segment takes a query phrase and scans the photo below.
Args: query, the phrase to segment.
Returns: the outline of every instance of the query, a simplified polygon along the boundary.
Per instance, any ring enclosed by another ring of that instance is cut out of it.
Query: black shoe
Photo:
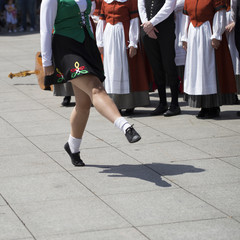
[[[134,108],[130,108],[132,109],[126,109],[122,114],[122,116],[129,116],[133,114],[134,112]]]
[[[85,163],[81,160],[80,156],[80,152],[74,153],[71,152],[68,142],[64,145],[64,148],[69,155],[71,159],[73,165],[76,166],[85,166]]]
[[[199,119],[204,119],[208,113],[209,112],[209,108],[201,108],[201,109],[197,116],[195,117]]]
[[[141,137],[136,131],[133,127],[132,125],[131,127],[127,128],[126,131],[125,135],[127,139],[129,142],[129,143],[133,143],[138,142],[141,138]]]
[[[168,109],[167,103],[166,105],[160,103],[157,108],[150,113],[150,115],[155,116],[164,114]]]
[[[179,106],[170,106],[170,107],[164,114],[165,117],[168,117],[178,115],[181,113],[181,110]]]
[[[205,119],[211,119],[216,118],[220,116],[220,107],[212,107],[214,108],[209,108],[209,110],[205,117]]]
[[[62,106],[69,106],[71,100],[71,96],[65,96],[62,103],[61,102]]]

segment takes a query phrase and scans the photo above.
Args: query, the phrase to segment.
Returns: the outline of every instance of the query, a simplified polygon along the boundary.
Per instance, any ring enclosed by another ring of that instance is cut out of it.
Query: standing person
[[[149,97],[148,73],[146,70],[146,66],[143,55],[143,49],[138,45],[139,39],[139,29],[140,27],[137,8],[137,0],[103,0],[102,3],[100,20],[98,21],[96,33],[97,44],[101,53],[103,54],[103,59],[104,71],[106,76],[105,85],[106,90],[117,106],[119,110],[126,109],[124,114],[129,115],[133,113],[135,107],[142,107],[150,104]]]
[[[174,11],[175,17],[175,33],[176,37],[175,44],[175,51],[176,55],[175,57],[175,61],[177,68],[178,76],[180,80],[180,83],[179,90],[182,94],[183,92],[183,86],[184,72],[186,57],[186,51],[183,49],[181,39],[181,32],[182,26],[181,28],[183,14],[184,0],[177,0],[176,2],[176,6]]]
[[[30,20],[30,31],[34,31],[36,27],[36,0],[21,0],[21,26],[19,30],[21,32],[26,31],[27,29],[27,14],[29,14]]]
[[[6,6],[5,4],[6,14],[6,20],[9,33],[10,32],[17,32],[16,28],[17,20],[17,10],[13,1],[14,0],[8,0]]]
[[[54,87],[53,92],[54,96],[64,96],[63,100],[61,104],[63,106],[69,106],[71,102],[71,96],[74,96],[73,87],[72,89],[72,85],[69,81],[68,83],[59,84],[55,84]]]
[[[144,46],[154,75],[154,79],[157,86],[160,100],[158,107],[150,115],[159,115],[164,114],[165,117],[177,115],[181,113],[178,101],[179,82],[178,78],[176,65],[174,60],[175,58],[175,34],[174,11],[176,3],[176,0],[157,1],[151,0],[138,0],[138,8],[142,25],[141,34]],[[168,108],[166,93],[166,79],[168,79],[172,97],[170,107]]]
[[[101,12],[101,8],[102,2],[104,0],[95,0],[95,4],[96,4],[95,8],[92,14],[92,19],[93,19],[95,24],[97,24],[98,21],[100,17]]]
[[[200,112],[198,113],[197,118],[214,118],[219,116],[220,112],[220,106],[223,104],[233,104],[235,101],[236,85],[231,58],[229,51],[225,34],[223,34],[225,30],[226,14],[226,8],[225,0],[208,0],[204,1],[192,0],[185,0],[184,11],[185,16],[183,19],[183,46],[187,51],[184,82],[184,91],[188,96],[188,102],[189,106],[194,107],[201,108]]]
[[[0,11],[1,13],[4,9],[5,3],[6,5],[6,0],[0,0]]]
[[[92,103],[99,113],[105,117],[117,127],[122,130],[130,143],[138,142],[142,138],[129,123],[120,114],[116,106],[107,94],[102,84],[105,78],[103,74],[103,68],[101,58],[95,42],[93,33],[90,26],[89,16],[91,9],[92,0],[42,0],[40,18],[41,46],[41,50],[45,75],[48,77],[54,75],[61,80],[70,81],[72,84],[76,101],[76,105],[72,112],[70,120],[71,124],[71,131],[68,142],[64,146],[64,148],[71,158],[73,165],[78,166],[85,166],[84,162],[81,160],[79,151],[82,138],[89,116],[91,105]],[[52,38],[52,30],[54,26],[54,32]]]
[[[236,48],[235,39],[235,28],[236,22],[237,4],[237,0],[231,0],[230,6],[230,10],[226,13],[226,28],[225,26],[226,31],[226,35],[230,52],[232,59],[233,66],[236,80],[238,93],[239,91],[240,93],[240,76],[239,78],[240,72],[240,63],[239,54]],[[236,95],[236,100],[237,98],[237,93]]]
[[[239,53],[240,56],[240,1],[237,1],[237,5],[236,18],[235,34],[235,41],[237,49]]]

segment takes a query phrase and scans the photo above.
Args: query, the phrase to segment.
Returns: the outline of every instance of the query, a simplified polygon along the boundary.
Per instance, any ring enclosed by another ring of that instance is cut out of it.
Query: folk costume
[[[102,84],[105,78],[103,71],[103,67],[99,51],[96,44],[89,18],[92,3],[91,0],[42,0],[40,18],[41,48],[43,65],[46,74],[52,73],[54,64],[56,68],[56,72],[49,78],[57,83],[61,83],[70,81],[74,86],[74,91],[76,98],[76,105],[72,112],[70,120],[71,124],[71,132],[68,140],[64,147],[65,150],[69,155],[74,166],[84,166],[85,164],[80,157],[80,146],[82,141],[82,137],[89,117],[90,108],[92,102],[98,111],[124,133],[129,143],[134,143],[140,140],[141,137],[127,120],[121,116],[116,107],[105,91]],[[54,27],[53,38],[52,35],[52,28]]]
[[[197,117],[210,118],[219,116],[220,106],[223,104],[231,104],[235,102],[236,85],[231,58],[229,51],[225,34],[223,34],[225,30],[226,5],[224,0],[206,0],[202,1],[192,0],[185,0],[184,10],[183,11],[186,16],[183,19],[183,32],[182,41],[187,41],[187,53],[184,77],[184,91],[187,95],[189,106],[194,107],[202,108]],[[220,47],[216,50],[212,47],[211,42],[212,39],[222,40]],[[210,112],[205,114],[205,110]]]
[[[144,31],[141,27],[141,36],[147,55],[149,61],[153,71],[154,76],[154,80],[157,86],[160,100],[158,107],[150,115],[157,115],[164,114],[164,116],[171,116],[175,115],[180,114],[181,111],[178,102],[179,81],[175,61],[175,32],[174,11],[176,3],[176,0],[157,1],[158,0],[138,0],[138,6],[140,18],[142,23],[146,23],[150,21],[152,25],[156,28],[158,32],[155,32],[157,39],[150,38]],[[166,85],[168,81],[168,85],[169,83],[172,98],[170,108],[168,109],[166,93]]]
[[[96,38],[98,47],[103,47],[104,51],[103,58],[104,72],[106,77],[105,84],[105,88],[110,97],[111,97],[119,109],[132,109],[136,107],[146,106],[150,104],[149,97],[149,85],[148,80],[150,76],[144,56],[143,48],[138,44],[139,40],[139,28],[140,28],[138,15],[137,4],[137,0],[103,0],[101,10],[101,14],[100,19],[97,25]],[[132,46],[137,49],[137,54],[132,58],[129,57],[129,48]]]
[[[91,0],[42,0],[41,21],[41,50],[43,66],[51,66],[53,61],[56,70],[53,76],[50,80],[50,84],[57,84],[64,83],[70,80],[89,73],[95,75],[103,82],[105,78],[104,75],[102,61],[98,49],[96,45],[89,18],[92,4]],[[53,35],[52,33],[52,29],[54,29]]]
[[[240,63],[239,54],[236,48],[235,39],[235,28],[230,32],[226,32],[226,37],[227,37],[229,49],[231,54],[234,71],[236,80],[238,93],[240,93]],[[226,25],[227,25],[233,22],[236,23],[237,4],[237,0],[231,0],[230,10],[226,13]]]
[[[236,16],[235,34],[235,41],[237,49],[239,53],[240,56],[240,1],[237,1],[237,6],[236,13],[235,17]]]
[[[102,1],[104,0],[95,0],[96,7],[95,8],[94,12],[92,13],[93,17],[96,21],[98,21],[101,13],[101,9]]]
[[[179,89],[182,94],[183,92],[183,86],[184,72],[186,57],[186,52],[183,48],[181,42],[181,34],[182,26],[181,28],[183,14],[184,0],[177,0],[176,2],[176,6],[174,11],[175,17],[175,33],[176,37],[175,42],[175,51],[176,55],[175,57],[175,61],[177,68],[178,76],[180,80],[180,84]]]

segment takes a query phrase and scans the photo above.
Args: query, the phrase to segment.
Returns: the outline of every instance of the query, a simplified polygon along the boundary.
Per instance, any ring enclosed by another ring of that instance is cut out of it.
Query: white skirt
[[[228,41],[228,44],[232,60],[234,71],[235,75],[239,75],[240,73],[240,64],[239,55],[236,47],[235,40],[235,29],[230,32],[231,33],[226,32],[226,36]],[[227,24],[231,23],[231,12],[227,12]]]
[[[112,94],[126,94],[130,93],[129,74],[127,54],[123,24],[122,23],[118,23],[114,25],[107,23],[104,32],[103,40],[104,44],[104,55],[103,59],[104,65],[105,82],[104,82],[107,93]]]
[[[217,92],[216,72],[215,57],[215,53],[213,48],[211,45],[211,40],[210,38],[212,34],[210,25],[209,21],[203,23],[200,27],[194,27],[190,22],[188,33],[188,43],[186,60],[184,78],[184,92],[190,95],[203,95],[216,94]]]

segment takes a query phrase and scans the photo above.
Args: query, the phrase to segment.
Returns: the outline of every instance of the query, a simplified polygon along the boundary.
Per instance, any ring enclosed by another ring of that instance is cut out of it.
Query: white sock
[[[114,122],[114,126],[118,127],[122,132],[123,130],[124,135],[126,133],[126,129],[130,127],[131,127],[131,126],[124,117],[121,117],[117,118]]]
[[[71,153],[75,153],[79,152],[80,146],[82,139],[77,138],[73,137],[70,135],[69,136],[68,142],[71,152]]]

